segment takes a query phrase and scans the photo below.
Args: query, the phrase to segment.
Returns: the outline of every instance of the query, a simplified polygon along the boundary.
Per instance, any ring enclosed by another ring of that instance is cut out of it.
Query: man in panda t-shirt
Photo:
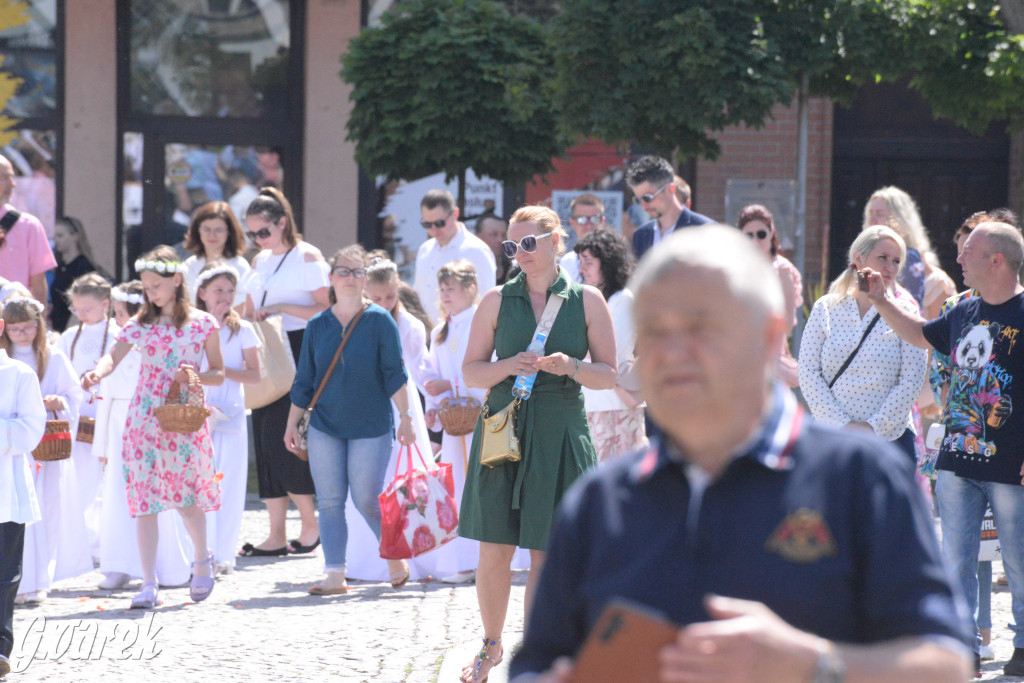
[[[967,298],[936,319],[928,322],[899,308],[886,298],[881,276],[869,270],[870,291],[868,295],[885,321],[904,339],[922,348],[932,348],[951,356],[952,372],[945,433],[937,463],[936,497],[941,518],[943,551],[960,583],[973,619],[978,590],[977,571],[981,524],[987,505],[991,505],[1000,535],[1002,556],[1013,600],[1014,654],[1004,667],[1005,675],[1024,676],[1024,415],[1024,336],[1024,290],[1017,276],[1024,258],[1024,240],[1019,231],[1006,223],[980,223],[968,237],[957,260],[961,264],[965,283],[976,290],[980,296]]]

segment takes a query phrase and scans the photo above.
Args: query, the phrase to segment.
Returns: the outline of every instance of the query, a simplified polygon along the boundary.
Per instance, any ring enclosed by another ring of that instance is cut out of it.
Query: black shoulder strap
[[[849,366],[857,354],[873,328],[880,318],[880,314],[876,313],[865,330],[857,346],[845,361],[828,385],[830,389]]]
[[[6,231],[10,231],[11,229],[21,216],[21,213],[11,208],[0,220],[0,228]]]
[[[284,255],[279,263],[270,276],[273,277],[281,267],[283,265],[284,261],[290,253],[295,247],[294,244]],[[267,294],[267,290],[266,283],[264,283],[264,290],[260,305],[261,309],[265,302]]]

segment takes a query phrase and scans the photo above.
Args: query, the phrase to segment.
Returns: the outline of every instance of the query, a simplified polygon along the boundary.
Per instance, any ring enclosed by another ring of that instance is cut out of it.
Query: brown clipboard
[[[592,630],[576,658],[570,680],[574,683],[645,683],[658,680],[659,668],[658,652],[665,645],[674,641],[678,635],[679,627],[652,608],[617,598],[607,605]]]

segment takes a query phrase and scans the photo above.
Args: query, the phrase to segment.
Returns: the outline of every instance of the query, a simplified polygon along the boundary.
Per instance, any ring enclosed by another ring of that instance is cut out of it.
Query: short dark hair
[[[631,247],[620,234],[610,230],[594,230],[583,237],[576,243],[574,250],[578,255],[588,250],[599,262],[603,282],[601,289],[606,300],[626,286],[632,274],[635,264]]]
[[[675,172],[671,164],[664,158],[652,155],[646,155],[634,161],[628,168],[626,174],[626,182],[630,187],[634,187],[642,183],[647,182],[656,186],[661,186],[668,183],[674,182]]]
[[[431,210],[438,207],[442,207],[449,212],[453,211],[456,205],[453,195],[446,190],[435,189],[427,192],[423,197],[421,201],[421,209]]]

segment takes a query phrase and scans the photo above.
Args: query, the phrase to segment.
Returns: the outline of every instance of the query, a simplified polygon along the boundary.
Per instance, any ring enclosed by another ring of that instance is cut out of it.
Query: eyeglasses
[[[633,196],[633,203],[637,204],[646,203],[650,203],[653,199],[673,183],[669,182],[653,193],[646,193],[639,196]]]
[[[247,237],[252,240],[261,239],[265,239],[269,238],[271,234],[271,230],[266,227],[254,232],[250,230],[246,232]]]
[[[34,334],[38,328],[39,324],[37,320],[36,322],[27,323],[18,327],[11,325],[6,327],[7,332],[11,335],[27,335]]]
[[[504,255],[510,259],[516,256],[518,249],[522,249],[525,253],[534,253],[537,248],[537,241],[546,237],[550,237],[553,233],[545,233],[541,235],[527,235],[518,242],[510,240],[503,241],[501,244]]]
[[[363,268],[357,268],[353,269],[342,266],[338,266],[332,269],[332,275],[341,278],[345,278],[351,276],[357,279],[363,279],[366,275],[366,270]]]
[[[449,214],[443,219],[432,221],[421,221],[422,227],[427,230],[435,229],[443,227],[451,216],[453,212],[449,212]]]
[[[764,229],[760,229],[755,232],[751,233],[744,232],[744,234],[752,240],[756,237],[758,240],[762,240],[766,239],[769,235],[769,231]]]
[[[592,216],[570,216],[570,220],[581,226],[585,226],[586,224],[599,225],[604,219],[604,214],[602,213]]]

